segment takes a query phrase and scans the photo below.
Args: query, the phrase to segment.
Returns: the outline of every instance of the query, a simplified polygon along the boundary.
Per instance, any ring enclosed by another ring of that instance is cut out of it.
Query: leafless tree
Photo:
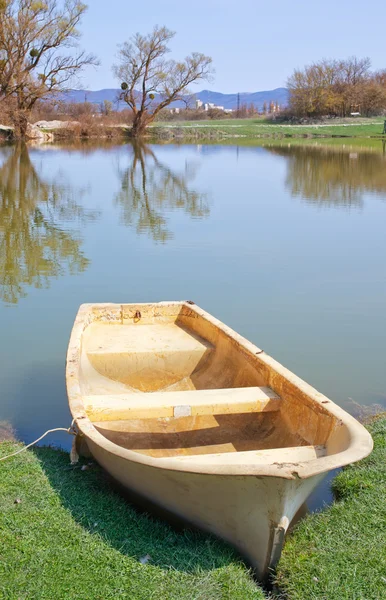
[[[354,56],[344,60],[329,60],[325,59],[307,66],[300,70],[295,70],[286,83],[290,93],[290,111],[297,116],[321,116],[326,115],[347,116],[352,112],[360,112],[366,115],[381,112],[386,106],[386,79],[381,72],[375,73],[370,72],[370,61],[367,57],[361,59]]]
[[[209,79],[212,72],[212,59],[204,54],[194,52],[182,61],[169,60],[165,58],[169,50],[167,44],[176,34],[165,27],[155,26],[152,32],[146,35],[136,34],[119,48],[119,63],[113,67],[113,71],[121,83],[122,90],[120,98],[126,102],[133,112],[134,116],[132,131],[132,137],[137,138],[143,135],[147,127],[155,118],[159,112],[176,100],[182,100],[187,93],[189,84],[204,79]]]
[[[78,45],[79,33],[77,28],[88,6],[76,0],[0,0],[0,102],[6,102],[10,107],[16,131],[21,137],[25,137],[29,113],[37,101],[51,96],[57,92],[66,90],[79,72],[86,66],[99,64],[96,57],[80,49]]]

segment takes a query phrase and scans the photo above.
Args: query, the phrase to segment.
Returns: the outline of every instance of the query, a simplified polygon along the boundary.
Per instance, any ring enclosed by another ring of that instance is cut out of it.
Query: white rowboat
[[[70,409],[81,437],[96,460],[123,486],[189,522],[221,537],[237,547],[255,569],[258,577],[263,579],[279,558],[288,526],[309,495],[329,471],[364,458],[372,451],[372,439],[366,429],[342,409],[285,368],[264,352],[191,302],[162,302],[150,304],[88,304],[80,307],[72,332],[67,357],[67,386]]]

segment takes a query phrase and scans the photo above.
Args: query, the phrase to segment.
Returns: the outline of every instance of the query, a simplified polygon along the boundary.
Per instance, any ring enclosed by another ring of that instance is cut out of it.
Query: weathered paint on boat
[[[372,439],[366,429],[342,409],[285,368],[264,352],[198,307],[188,302],[163,302],[151,304],[93,304],[81,306],[72,331],[67,358],[67,387],[71,412],[82,439],[94,457],[113,477],[130,490],[186,520],[223,538],[238,548],[255,569],[258,577],[262,580],[278,560],[288,526],[309,495],[329,470],[360,460],[372,451]]]

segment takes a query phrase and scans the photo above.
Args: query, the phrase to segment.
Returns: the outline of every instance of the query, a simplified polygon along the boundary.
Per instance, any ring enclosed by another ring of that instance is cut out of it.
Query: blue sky
[[[224,93],[249,92],[264,90],[284,86],[287,78],[295,68],[324,57],[345,58],[354,54],[360,57],[369,56],[374,69],[386,68],[385,38],[386,18],[386,4],[380,0],[369,0],[363,3],[356,0],[325,0],[321,2],[289,0],[241,0],[205,0],[185,2],[181,0],[147,0],[143,2],[133,2],[129,0],[89,0],[89,9],[81,25],[82,37],[82,46],[98,55],[103,63],[97,70],[90,69],[85,72],[82,83],[84,87],[93,90],[118,86],[111,72],[111,65],[116,59],[117,44],[126,40],[135,32],[148,33],[155,24],[164,25],[175,31],[176,35],[170,46],[172,51],[170,57],[181,58],[195,50],[210,55],[213,59],[216,72],[214,79],[210,84],[200,83],[197,89],[210,89]]]

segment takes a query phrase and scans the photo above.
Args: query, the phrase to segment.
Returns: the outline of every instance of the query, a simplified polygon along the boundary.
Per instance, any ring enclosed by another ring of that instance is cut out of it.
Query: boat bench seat
[[[270,387],[244,387],[242,388],[210,389],[167,392],[139,393],[134,393],[111,395],[90,395],[84,397],[84,404],[87,414],[91,421],[109,421],[150,418],[183,417],[203,415],[228,414],[234,414],[252,412],[270,412],[280,410],[281,399]]]
[[[214,466],[242,464],[246,465],[267,464],[276,464],[284,466],[289,463],[296,464],[300,462],[313,460],[327,455],[327,450],[325,446],[321,445],[309,445],[305,446],[299,446],[279,448],[231,452],[214,453],[208,454],[197,454],[167,457],[162,460],[173,461],[177,461],[183,463],[210,464]]]
[[[107,327],[103,324],[96,323],[89,326],[86,331],[83,347],[88,359],[95,370],[101,375],[114,381],[120,382],[142,392],[152,392],[176,383],[196,372],[207,362],[214,352],[214,346],[201,337],[194,335],[175,325],[156,324],[150,325],[112,325]]]
[[[203,338],[188,332],[184,329],[174,324],[151,324],[134,326],[115,324],[108,327],[100,323],[93,323],[86,331],[84,344],[87,354],[96,355],[132,355],[134,359],[138,355],[154,353],[167,353],[190,352],[203,354],[208,350],[213,350],[213,345]]]

